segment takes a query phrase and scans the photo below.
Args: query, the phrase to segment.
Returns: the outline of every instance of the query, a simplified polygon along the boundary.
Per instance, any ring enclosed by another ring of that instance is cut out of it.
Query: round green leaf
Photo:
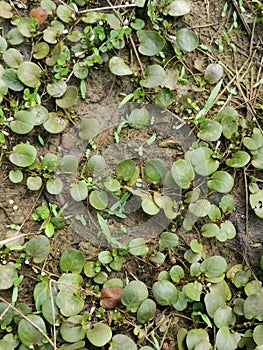
[[[253,167],[255,167],[257,169],[263,170],[263,147],[255,151],[253,151],[253,158],[251,164],[252,162]]]
[[[57,106],[61,107],[59,108],[67,109],[73,106],[76,102],[78,95],[78,91],[76,87],[72,86],[68,86],[64,94],[63,94],[61,98],[57,98],[56,101]]]
[[[164,254],[160,252],[157,252],[153,253],[150,257],[150,261],[156,264],[157,265],[162,265],[164,262],[166,258],[165,254]]]
[[[217,117],[217,121],[219,121],[222,126],[223,130],[222,131],[223,135],[228,139],[232,139],[231,138],[238,130],[238,118],[239,116],[237,111],[232,107],[225,107],[218,113]]]
[[[216,291],[212,291],[212,292],[205,295],[204,300],[207,312],[210,317],[213,318],[216,311],[219,307],[225,305],[225,301],[221,295],[217,292]]]
[[[48,110],[44,107],[40,105],[36,105],[36,106],[30,108],[29,111],[33,116],[35,121],[35,125],[40,125],[47,121],[48,117]]]
[[[199,42],[198,36],[192,31],[186,28],[183,28],[176,32],[176,43],[179,49],[182,51],[190,52],[194,50],[198,46]]]
[[[193,301],[200,301],[200,299],[202,292],[202,284],[197,281],[189,283],[188,283],[183,287],[183,291],[187,297],[191,299]]]
[[[121,287],[121,288],[123,287],[123,283],[122,279],[118,278],[112,278],[108,280],[104,283],[103,288],[104,289],[108,288],[109,287]]]
[[[39,42],[34,46],[33,57],[36,59],[42,59],[48,55],[50,49],[48,44],[45,42]]]
[[[13,311],[8,305],[3,302],[0,302],[0,313],[2,316],[1,315],[0,325],[5,325],[5,326],[9,325],[12,321],[13,317]],[[0,343],[1,345],[1,341]]]
[[[157,87],[162,84],[165,79],[166,75],[166,73],[163,67],[159,65],[155,64],[154,65],[150,65],[146,67],[144,74],[145,74],[145,78],[144,79],[140,81],[140,85],[147,88],[152,88]]]
[[[215,63],[211,63],[206,67],[204,75],[205,80],[210,84],[215,84],[222,78],[223,74],[223,67],[219,64]]]
[[[199,346],[197,345],[204,341],[207,342],[209,342],[209,338],[208,334],[205,329],[200,329],[196,328],[198,329],[190,329],[186,336],[186,340],[187,348],[189,350],[199,350],[197,347]],[[203,346],[202,345],[201,349],[208,349]],[[211,347],[207,348],[210,349],[210,348]]]
[[[92,207],[98,210],[105,210],[108,204],[108,196],[107,192],[99,190],[95,190],[91,192],[89,196],[89,202]]]
[[[42,76],[42,71],[40,67],[34,63],[32,62],[22,62],[19,66],[17,70],[17,75],[20,81],[27,86],[34,88],[36,87],[40,80],[41,74]]]
[[[81,33],[77,30],[73,30],[72,32],[71,30],[67,36],[67,38],[70,42],[75,43],[79,41],[80,41],[81,35]]]
[[[100,130],[100,124],[98,120],[94,118],[88,118],[90,119],[85,119],[81,121],[79,128],[79,136],[81,139],[88,140],[92,139],[99,134]]]
[[[224,195],[221,199],[219,205],[223,213],[232,212],[235,208],[235,204],[234,199],[232,195]]]
[[[9,158],[11,162],[17,166],[23,167],[27,167],[31,165],[35,160],[37,155],[37,151],[34,146],[28,145],[30,144],[25,144],[21,143],[13,147],[13,151]]]
[[[139,281],[132,281],[126,285],[122,293],[121,297],[121,301],[123,305],[127,307],[127,309],[131,311],[132,312],[136,312],[141,304],[142,302],[148,298],[148,291],[147,287],[143,282]]]
[[[22,54],[17,50],[13,48],[10,48],[4,52],[3,57],[4,62],[11,68],[18,68],[21,63],[22,63],[24,58]]]
[[[178,283],[183,277],[184,279],[184,272],[183,268],[179,265],[174,265],[171,269],[169,273],[171,278],[173,282]]]
[[[143,198],[142,203],[141,205],[144,212],[149,215],[157,215],[160,210],[160,209],[156,204],[151,196],[146,196],[148,197]]]
[[[163,161],[157,158],[153,159],[152,159],[145,164],[144,169],[144,174],[145,178],[155,184],[159,183],[163,177],[166,171],[166,167]]]
[[[244,303],[244,315],[246,319],[250,320],[254,318],[255,318],[260,321],[263,321],[263,294],[261,293],[256,293],[248,296]]]
[[[3,79],[0,79],[0,95],[1,99],[6,95],[8,91],[8,87],[6,83]]]
[[[226,326],[226,327],[234,325],[236,320],[236,317],[230,306],[222,305],[216,311],[214,315],[214,319],[215,325],[219,328]]]
[[[225,193],[230,192],[233,187],[234,183],[234,180],[230,174],[225,171],[216,171],[211,177],[207,184],[209,189],[214,190],[220,193]]]
[[[73,68],[73,72],[76,78],[77,77],[79,79],[86,79],[88,75],[89,71],[87,67],[82,63],[80,62],[78,62],[74,64]]]
[[[15,119],[10,123],[10,127],[13,132],[20,134],[26,134],[30,132],[33,128],[35,124],[35,119],[33,114],[32,114],[28,111],[21,111],[23,110],[16,112],[14,116]]]
[[[62,182],[59,178],[54,178],[56,179],[49,179],[46,184],[47,191],[51,194],[56,195],[60,193],[61,193],[63,187],[63,183]]]
[[[113,260],[112,253],[109,251],[101,251],[98,255],[98,260],[104,265],[108,264]]]
[[[146,242],[144,238],[135,238],[131,240],[130,241],[128,245],[128,249],[130,253],[131,254],[135,256],[140,256],[145,255],[147,254],[149,249],[148,248],[146,244]]]
[[[58,33],[56,29],[51,27],[49,27],[44,31],[43,38],[46,42],[51,44],[55,44],[57,43],[57,39]],[[52,66],[56,63],[51,64],[54,61],[49,58],[47,58],[46,61],[47,65]]]
[[[74,343],[79,341],[85,338],[86,332],[81,323],[82,319],[82,315],[75,315],[77,316],[72,316],[63,322],[62,323],[60,327],[60,333],[64,341],[68,343]]]
[[[138,109],[133,109],[131,113],[127,117],[127,121],[130,127],[134,128],[135,129],[140,129],[144,127],[145,127],[148,122],[149,118],[149,113],[146,109],[142,108]]]
[[[209,219],[214,222],[221,218],[221,212],[218,206],[217,206],[213,204],[212,203],[210,210],[208,214]]]
[[[132,70],[129,67],[124,61],[124,60],[119,57],[115,56],[111,58],[109,62],[109,68],[112,73],[118,76],[122,76],[129,75],[133,74]]]
[[[230,330],[226,325],[218,330],[216,337],[216,346],[218,350],[233,350],[237,349],[238,345],[239,342],[242,336],[241,334],[234,332],[230,331]]]
[[[190,247],[193,252],[198,253],[202,252],[203,250],[203,248],[202,243],[198,243],[200,242],[196,239],[192,239],[190,243]]]
[[[66,289],[64,289],[58,293],[56,297],[56,303],[59,308],[62,315],[66,317],[76,316],[78,314],[83,310],[84,306],[84,300],[79,297],[72,292]]]
[[[174,284],[167,280],[161,280],[159,281],[154,283],[152,289],[153,295],[155,299],[158,304],[164,306],[168,305],[172,305],[176,303],[178,299],[178,292]]]
[[[175,17],[179,16],[183,16],[191,12],[191,4],[190,0],[174,0],[167,6],[166,10],[170,16],[174,16]]]
[[[228,284],[225,280],[222,280],[222,281],[215,283],[214,283],[210,285],[210,290],[211,292],[215,292],[219,294],[223,299],[225,301],[227,301],[231,299],[232,295],[230,288]]]
[[[64,291],[68,294],[77,294],[80,290],[83,280],[82,276],[80,274],[72,273],[64,273],[59,277],[58,284],[58,288],[60,291]],[[60,295],[60,299],[63,305],[63,295]]]
[[[263,145],[263,136],[261,132],[258,128],[254,128],[253,131],[253,133],[251,137],[245,137],[243,140],[244,146],[249,149],[249,150],[254,151],[262,147]]]
[[[96,178],[97,177],[102,173],[106,165],[105,161],[103,157],[99,155],[93,155],[88,161],[87,165],[87,169],[92,176]]]
[[[195,176],[194,171],[191,164],[188,160],[181,159],[174,162],[171,169],[171,174],[173,179],[177,185],[181,188],[185,189],[189,188]]]
[[[112,337],[112,333],[111,328],[107,325],[103,323],[96,323],[87,330],[87,337],[90,342],[95,346],[98,347],[102,347],[110,341]]]
[[[63,80],[58,80],[51,84],[48,84],[47,87],[47,91],[49,95],[56,98],[60,97],[65,93],[67,89],[67,85],[65,81]]]
[[[84,254],[80,251],[75,249],[71,249],[68,251],[63,253],[60,260],[60,267],[63,272],[67,272],[80,273],[82,270],[84,266],[85,260]]]
[[[105,180],[104,185],[107,190],[111,192],[115,192],[119,190],[121,186],[120,185],[119,181],[110,177]]]
[[[10,44],[14,46],[22,44],[24,42],[25,38],[19,31],[17,28],[12,28],[14,29],[9,30],[7,34],[7,39]]]
[[[7,19],[12,17],[13,16],[12,7],[9,3],[4,1],[0,1],[0,17]]]
[[[223,257],[219,256],[213,256],[206,259],[201,263],[200,267],[202,272],[204,272],[206,277],[209,278],[214,278],[218,277],[224,273],[226,272],[227,265],[226,261]]]
[[[86,199],[88,194],[88,190],[86,182],[83,180],[81,180],[74,184],[70,187],[70,193],[72,197],[75,201],[82,201]]]
[[[156,310],[156,304],[153,300],[149,299],[144,300],[137,310],[137,318],[138,322],[143,324],[151,320],[155,316]]]
[[[43,125],[45,129],[46,130],[52,134],[56,134],[62,132],[65,128],[67,125],[67,121],[66,119],[61,117],[55,112],[51,112],[49,113],[48,114],[48,119]]]
[[[201,232],[204,237],[216,237],[219,232],[219,228],[217,224],[213,223],[206,223],[208,224],[204,224],[201,229]]]
[[[207,176],[213,173],[217,170],[219,166],[219,162],[216,160],[212,158],[213,152],[210,148],[206,147],[199,147],[199,148],[189,151],[186,152],[186,158],[188,158],[193,166],[196,173],[203,176]]]
[[[50,244],[49,240],[46,236],[40,235],[35,237],[34,237],[27,242],[26,245],[26,252],[28,255],[33,257],[33,261],[37,264],[43,262],[46,258],[50,252]]]
[[[128,181],[133,177],[136,170],[136,165],[134,161],[129,159],[125,160],[124,160],[119,163],[118,164],[115,170],[115,173],[118,179],[123,179],[124,181]]]
[[[189,207],[190,212],[196,216],[199,217],[204,217],[209,213],[211,205],[209,201],[205,199],[200,199],[195,202],[190,204]]]
[[[173,303],[173,308],[177,310],[178,311],[182,311],[186,309],[187,307],[188,301],[189,301],[186,295],[183,291],[179,291],[178,294],[178,299],[176,303],[174,305]]]
[[[40,2],[42,8],[50,15],[54,14],[53,13],[56,9],[56,4],[51,0],[41,0],[41,4]]]
[[[20,80],[18,79],[17,72],[15,69],[9,68],[11,69],[5,69],[2,76],[3,79],[6,83],[9,89],[10,89],[14,91],[22,91],[24,88],[24,86]]]
[[[23,36],[27,38],[31,38],[33,36],[33,32],[30,30],[34,28],[34,22],[28,17],[22,17],[18,19],[16,25],[18,30]]]
[[[95,276],[97,272],[95,271],[96,267],[95,262],[87,262],[84,266],[84,272],[87,277],[91,278]]]
[[[188,249],[184,254],[184,258],[190,263],[192,264],[193,263],[197,262],[201,259],[202,255],[201,253],[195,253],[190,249]]]
[[[139,48],[139,52],[144,55],[149,56],[153,56],[157,54],[163,49],[165,45],[165,41],[160,35],[157,31],[149,30],[140,30],[136,32],[140,43]]]
[[[27,321],[27,320],[22,318],[19,323],[18,326],[18,336],[21,342],[27,347],[32,347],[32,345],[41,345],[44,338],[44,335],[37,330],[34,326],[35,324],[45,335],[46,331],[46,327],[44,321],[40,316],[36,315],[28,315],[27,317],[32,323],[32,324]]]
[[[262,325],[258,325],[254,328],[253,333],[253,339],[257,345],[263,345],[263,325],[261,324]]]
[[[263,210],[262,206],[263,200],[263,190],[261,189],[254,193],[251,193],[249,197],[249,202],[252,209],[253,209],[255,213],[258,217],[263,218]]]
[[[33,295],[37,310],[38,309],[48,300],[50,300],[50,292],[49,285],[48,281],[44,280],[35,285]]]
[[[6,51],[8,46],[7,43],[6,39],[4,37],[0,36],[0,53],[2,54]]]
[[[95,283],[103,285],[106,281],[107,281],[108,277],[107,273],[103,271],[102,271],[98,273],[97,273],[95,277],[94,276],[93,280]]]
[[[222,127],[220,123],[214,120],[207,119],[200,123],[200,130],[197,135],[200,139],[205,141],[210,142],[218,140],[220,138],[222,131]]]
[[[169,107],[174,101],[175,96],[174,95],[173,91],[171,91],[167,88],[163,88],[157,95],[155,100],[155,104],[158,106],[165,108]],[[162,86],[164,84],[163,82]]]
[[[160,236],[159,243],[160,247],[165,248],[173,248],[177,246],[179,242],[179,238],[178,237],[175,233],[169,232],[163,232]]]
[[[136,350],[138,349],[137,346],[132,339],[125,335],[121,334],[117,334],[113,336],[109,350],[124,350],[122,349]]]
[[[42,184],[42,178],[39,176],[31,176],[27,178],[27,185],[28,189],[33,191],[37,191],[41,188]]]
[[[54,324],[59,316],[59,310],[55,304],[53,303],[52,303],[51,299],[49,299],[44,302],[44,303],[41,310],[44,317],[48,322],[50,325],[54,325]]]
[[[77,157],[73,155],[68,154],[64,156],[62,157],[64,158],[60,159],[58,166],[58,171],[62,173],[69,174],[75,174],[77,171],[79,162]]]
[[[233,239],[236,235],[236,230],[234,226],[231,221],[226,220],[225,222],[221,223],[219,232],[218,232],[216,236],[219,241],[223,242],[227,240],[228,239]]]
[[[74,13],[73,9],[70,9],[69,6],[63,5],[59,5],[57,8],[57,15],[60,20],[65,23],[68,23],[72,21]]]
[[[237,288],[240,288],[246,285],[248,282],[251,276],[251,271],[249,270],[245,271],[237,271],[234,275],[234,279],[233,277],[232,281]]]
[[[238,151],[236,152],[231,154],[231,158],[228,158],[226,161],[226,165],[230,167],[236,167],[234,168],[243,167],[249,163],[250,159],[250,157],[248,153],[243,151]]]
[[[21,170],[11,170],[9,173],[9,177],[10,181],[14,183],[18,183],[22,182],[23,178],[23,174]]]
[[[16,270],[15,268],[15,264],[11,262],[10,262],[5,265],[0,265],[0,277],[1,275],[0,282],[0,290],[4,290],[8,289],[12,287],[14,283],[14,279]]]

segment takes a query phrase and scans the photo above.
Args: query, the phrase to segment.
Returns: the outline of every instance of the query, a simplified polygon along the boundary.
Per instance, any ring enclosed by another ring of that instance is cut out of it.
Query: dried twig
[[[248,24],[245,19],[242,12],[239,7],[238,2],[236,0],[232,0],[232,2],[241,21],[246,30],[250,37],[252,34],[250,27],[249,28]]]

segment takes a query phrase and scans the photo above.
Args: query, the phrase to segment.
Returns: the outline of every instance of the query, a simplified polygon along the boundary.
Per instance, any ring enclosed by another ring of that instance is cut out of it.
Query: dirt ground
[[[252,88],[262,70],[263,64],[262,58],[263,54],[262,23],[257,25],[250,23],[247,29],[238,15],[239,30],[234,32],[230,40],[236,45],[236,52],[224,41],[224,49],[220,52],[215,44],[233,24],[233,15],[235,1],[228,1],[229,7],[225,17],[221,16],[225,0],[193,0],[193,7],[191,13],[175,23],[174,30],[187,26],[198,34],[201,45],[193,52],[186,55],[183,59],[185,65],[191,76],[186,85],[178,85],[175,94],[176,103],[172,111],[180,121],[184,113],[176,108],[187,98],[197,102],[199,106],[203,106],[208,94],[204,89],[197,89],[194,78],[201,74],[209,62],[220,62],[224,68],[228,80],[233,82],[229,85],[236,91],[232,94],[228,94],[228,100],[224,102],[235,107],[242,116],[248,119],[257,118],[258,123],[262,126],[263,111],[260,115],[255,115],[255,103],[262,103],[263,91],[263,84],[256,89]],[[92,71],[87,80],[87,96],[85,101],[78,101],[74,111],[78,119],[86,115],[103,116],[105,126],[103,126],[104,132],[96,139],[97,148],[96,152],[106,152],[112,141],[112,135],[107,134],[107,127],[118,124],[119,116],[115,114],[114,109],[123,98],[120,93],[130,94],[134,89],[133,83],[127,78],[117,79],[104,68]],[[233,192],[237,209],[229,217],[235,225],[237,232],[237,237],[229,244],[221,245],[220,249],[226,250],[225,255],[241,261],[243,255],[259,278],[263,277],[259,267],[259,260],[263,252],[262,220],[256,217],[253,211],[248,208],[247,175],[243,170],[236,172],[237,184]],[[39,224],[32,220],[31,216],[36,206],[47,200],[43,191],[33,192],[28,190],[25,183],[15,185],[9,181],[8,174],[10,167],[10,163],[4,159],[0,176],[0,241],[5,239],[7,232],[13,224],[22,226],[20,232],[27,238],[39,233]],[[51,253],[45,265],[46,270],[58,275],[59,259],[62,253],[72,247],[76,247],[83,251],[88,258],[94,257],[103,243],[91,236],[95,229],[91,223],[89,228],[83,228],[78,221],[70,219],[64,229],[57,231],[52,240],[52,248]],[[74,125],[70,125],[60,137],[44,134],[45,141],[49,152],[74,152],[75,137],[74,132]],[[159,271],[154,269],[153,265],[135,259],[127,262],[126,271],[146,283],[150,275],[151,280],[156,279]],[[25,301],[36,282],[32,272],[28,269],[22,272],[25,277],[20,287],[19,300]],[[149,220],[139,211],[135,216],[131,216],[127,225],[133,227],[132,236],[136,230],[136,222]],[[147,130],[145,135],[139,133],[126,136],[138,142],[143,141],[150,136]],[[179,227],[178,234],[188,243],[192,236]],[[167,337],[162,349],[173,349],[172,338]],[[256,12],[255,6],[249,1],[244,0],[244,5]],[[86,208],[83,204],[78,208],[73,209],[79,214]],[[28,138],[34,145],[36,134],[29,134]],[[10,136],[8,147],[11,149],[14,135]],[[10,298],[9,293],[4,293],[6,298]],[[120,224],[117,219],[112,225]],[[38,151],[41,152],[41,146],[37,145]],[[206,51],[205,47],[210,47],[211,51]],[[131,149],[136,146],[131,143]],[[257,174],[261,179],[263,174]],[[182,150],[180,148],[173,152]]]

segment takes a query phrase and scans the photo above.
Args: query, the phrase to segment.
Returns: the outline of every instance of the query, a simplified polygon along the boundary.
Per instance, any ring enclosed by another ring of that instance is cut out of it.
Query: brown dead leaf
[[[35,19],[36,23],[41,25],[42,24],[47,20],[48,14],[42,7],[37,7],[39,8],[35,8],[30,11],[30,17]]]
[[[120,305],[121,296],[123,289],[122,287],[108,287],[101,290],[101,295],[100,304],[103,308],[108,309],[112,309]]]

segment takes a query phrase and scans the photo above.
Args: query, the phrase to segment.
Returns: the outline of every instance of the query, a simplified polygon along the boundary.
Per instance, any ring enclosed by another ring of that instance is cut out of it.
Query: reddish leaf
[[[48,14],[43,8],[39,7],[37,8],[35,8],[30,11],[30,17],[35,19],[36,23],[39,24],[43,24],[46,20],[48,16]]]
[[[100,304],[103,308],[108,309],[112,309],[120,305],[121,293],[122,295],[123,288],[121,287],[108,287],[101,290],[101,295]]]

